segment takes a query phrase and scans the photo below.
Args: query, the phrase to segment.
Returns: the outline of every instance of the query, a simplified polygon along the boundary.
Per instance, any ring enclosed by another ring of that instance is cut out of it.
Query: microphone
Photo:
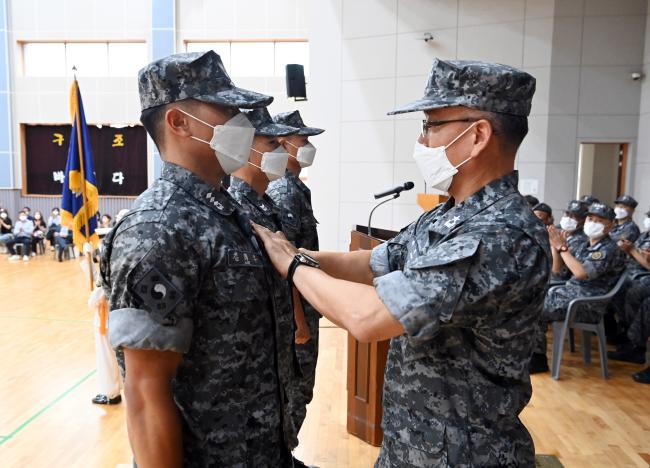
[[[375,210],[380,206],[386,203],[399,197],[401,192],[410,190],[414,188],[414,182],[409,181],[400,186],[396,187],[387,191],[379,193],[374,195],[375,199],[386,197],[386,196],[393,195],[391,198],[384,200],[376,205],[371,211],[369,216],[367,230],[367,235],[371,237],[371,224],[372,216]]]
[[[402,185],[394,188],[374,195],[375,200],[384,197],[395,194],[399,195],[402,191],[406,191],[410,190],[414,188],[414,182],[408,181]]]

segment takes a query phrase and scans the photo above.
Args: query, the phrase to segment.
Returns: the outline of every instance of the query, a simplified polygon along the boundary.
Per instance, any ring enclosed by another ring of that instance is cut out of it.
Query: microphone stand
[[[371,211],[369,215],[367,230],[367,235],[371,236],[371,224],[372,216],[375,210],[382,205],[399,197],[401,193],[397,192],[399,193],[394,194],[394,196],[377,204]]]

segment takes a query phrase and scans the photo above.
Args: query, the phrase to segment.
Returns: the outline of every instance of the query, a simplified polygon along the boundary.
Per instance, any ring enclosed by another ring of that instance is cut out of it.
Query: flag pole
[[[87,211],[88,207],[86,191],[86,183],[84,165],[84,155],[80,121],[79,90],[75,72],[74,76],[75,92],[75,115],[78,150],[80,167],[80,172],[82,183],[82,194],[84,211],[83,215],[85,226],[85,237],[86,241],[82,249],[82,254],[86,257],[88,264],[90,290],[94,291],[94,281],[92,267],[92,252],[85,252],[85,244],[90,242],[88,213]],[[72,69],[76,71],[76,66]]]

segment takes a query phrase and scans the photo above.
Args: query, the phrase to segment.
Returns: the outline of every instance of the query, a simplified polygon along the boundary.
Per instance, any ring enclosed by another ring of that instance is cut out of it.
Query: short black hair
[[[165,113],[167,109],[167,104],[146,109],[142,111],[140,119],[145,129],[159,149],[161,149],[163,142],[163,135],[162,130],[164,122]]]
[[[516,152],[529,130],[527,116],[522,116],[511,114],[484,111],[480,111],[479,117],[489,120],[493,128],[493,133],[500,136],[502,142],[507,148]]]
[[[527,117],[509,114],[499,113],[493,113],[492,121],[495,127],[496,133],[502,135],[505,144],[515,151],[518,149],[529,130]]]
[[[532,210],[532,208],[540,203],[538,198],[537,198],[532,195],[525,195],[524,197],[526,201],[530,207]]]

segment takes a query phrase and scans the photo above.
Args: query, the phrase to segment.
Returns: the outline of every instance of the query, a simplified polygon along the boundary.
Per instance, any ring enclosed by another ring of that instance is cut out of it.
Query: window
[[[143,42],[65,42],[38,43],[23,43],[24,76],[55,77],[72,76],[75,72],[71,69],[74,65],[77,69],[76,76],[111,77],[137,77],[138,70],[147,64],[148,60],[147,44]]]
[[[294,41],[258,41],[186,42],[186,52],[193,52],[213,50],[220,55],[227,70],[233,78],[242,77],[285,77],[286,64],[300,64],[304,66],[306,77],[309,73],[309,42],[296,40]]]

